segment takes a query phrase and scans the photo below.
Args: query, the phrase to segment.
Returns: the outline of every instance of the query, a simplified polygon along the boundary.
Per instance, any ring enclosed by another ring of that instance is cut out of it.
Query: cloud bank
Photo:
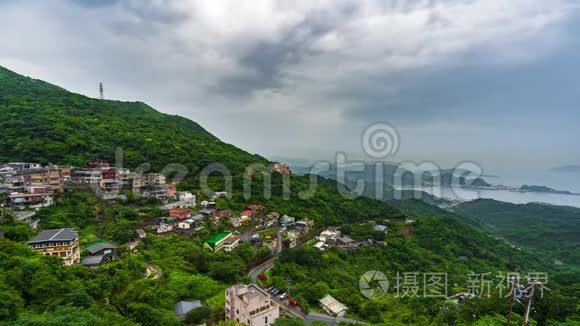
[[[570,125],[570,115],[579,117],[574,108],[579,96],[569,84],[580,69],[572,54],[578,54],[578,43],[571,35],[578,23],[578,7],[573,0],[505,0],[269,1],[120,0],[94,1],[70,0],[57,2],[38,1],[0,2],[0,38],[2,42],[0,65],[59,84],[73,91],[96,97],[98,82],[104,81],[108,98],[146,101],[161,111],[187,116],[197,121],[222,138],[251,151],[268,155],[322,158],[337,150],[360,154],[359,138],[364,127],[375,121],[388,121],[400,130],[402,143],[399,159],[471,160],[518,163],[518,159],[535,156],[540,163],[568,162],[580,159],[567,151],[557,152],[551,144],[575,145],[562,130]],[[550,155],[553,161],[537,158],[541,150]]]

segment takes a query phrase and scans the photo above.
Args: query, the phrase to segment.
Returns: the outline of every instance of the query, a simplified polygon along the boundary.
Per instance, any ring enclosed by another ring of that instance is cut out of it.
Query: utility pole
[[[531,288],[525,314],[524,317],[523,326],[529,326],[529,318],[530,312],[532,308],[533,297],[535,292],[535,288],[538,283],[534,280],[531,280]]]
[[[509,310],[507,318],[507,326],[511,326],[511,319],[513,308],[516,298],[516,289],[518,288],[519,284],[519,275],[516,270],[516,274],[511,278],[512,283],[511,284],[511,295],[510,299]]]

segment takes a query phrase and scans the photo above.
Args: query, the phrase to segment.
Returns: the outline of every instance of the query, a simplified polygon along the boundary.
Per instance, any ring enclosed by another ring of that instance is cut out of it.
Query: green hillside
[[[160,113],[142,102],[126,102],[95,99],[72,93],[51,84],[19,75],[0,66],[0,131],[0,162],[17,161],[35,161],[43,163],[62,163],[81,165],[92,159],[107,159],[113,162],[115,149],[119,147],[123,149],[125,156],[125,165],[133,168],[143,163],[151,163],[153,171],[158,171],[171,162],[185,164],[189,171],[194,173],[209,163],[217,162],[226,163],[231,170],[237,172],[243,167],[253,162],[265,162],[265,158],[250,154],[234,146],[222,142],[193,121],[181,117]]]
[[[580,266],[580,209],[572,207],[541,204],[515,204],[486,199],[482,199],[464,203],[455,208],[455,213],[466,217],[483,226],[489,231],[502,237],[515,244],[551,260],[558,260],[571,265]]]
[[[273,211],[315,221],[315,231],[327,226],[342,226],[345,233],[361,239],[375,237],[377,233],[365,234],[370,228],[366,221],[373,220],[388,224],[387,246],[372,246],[354,251],[329,250],[322,253],[308,247],[286,251],[271,271],[272,280],[280,286],[289,286],[304,307],[315,309],[319,293],[330,292],[351,306],[353,317],[384,324],[446,325],[472,325],[474,313],[480,317],[506,314],[505,299],[475,300],[468,304],[455,306],[451,314],[444,313],[445,300],[395,300],[389,295],[382,301],[365,301],[357,291],[360,273],[373,268],[390,272],[447,272],[456,291],[465,290],[466,273],[507,272],[517,268],[523,272],[544,269],[540,261],[468,225],[452,215],[407,203],[399,209],[388,203],[365,197],[345,199],[337,190],[340,185],[335,181],[321,177],[290,175],[290,197],[285,199],[281,174],[273,174],[272,197],[264,196],[264,177],[258,174],[252,177],[251,197],[245,198],[238,183],[232,197],[218,200],[217,207],[239,212],[249,203],[263,204]],[[212,234],[231,229],[230,225],[207,225],[201,233],[188,237],[176,233],[159,236],[150,234],[131,255],[123,249],[121,258],[94,271],[78,266],[64,267],[57,257],[42,256],[24,244],[36,232],[8,217],[0,226],[7,239],[0,239],[0,325],[180,325],[174,314],[174,305],[178,300],[200,299],[207,303],[206,318],[190,320],[188,324],[215,323],[224,316],[223,289],[237,282],[249,282],[247,271],[257,259],[263,258],[264,250],[245,243],[232,252],[213,253],[202,250],[202,242]],[[184,118],[160,113],[145,104],[91,99],[41,81],[29,79],[0,67],[0,161],[26,161],[82,165],[90,159],[113,159],[115,147],[123,147],[127,167],[133,168],[142,163],[150,163],[156,172],[171,163],[181,163],[188,167],[191,178],[177,186],[182,190],[198,191],[196,173],[208,163],[219,162],[229,167],[239,178],[248,164],[267,160],[222,142],[194,122]],[[75,227],[83,243],[105,238],[123,245],[134,235],[134,229],[144,225],[144,219],[163,216],[155,199],[129,198],[127,203],[107,203],[90,192],[70,191],[57,196],[57,203],[38,212],[40,228]],[[554,281],[552,294],[540,303],[546,302],[533,317],[542,322],[578,317],[578,302],[572,289],[565,290]],[[310,188],[311,179],[319,182],[315,194],[307,199],[298,195]],[[151,265],[159,268],[162,275],[157,278],[146,276]],[[411,225],[404,220],[410,215],[417,221]]]

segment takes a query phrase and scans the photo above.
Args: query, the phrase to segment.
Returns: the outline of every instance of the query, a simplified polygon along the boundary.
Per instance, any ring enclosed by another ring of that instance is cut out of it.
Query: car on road
[[[279,299],[283,300],[287,297],[287,293],[283,293],[278,296],[279,298]]]

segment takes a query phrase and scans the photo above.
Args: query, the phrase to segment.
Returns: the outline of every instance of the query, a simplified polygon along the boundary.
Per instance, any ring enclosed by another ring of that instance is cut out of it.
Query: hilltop
[[[122,148],[125,156],[125,166],[133,168],[144,163],[150,163],[153,170],[158,172],[166,165],[172,163],[184,164],[190,172],[196,173],[205,165],[216,162],[226,163],[232,171],[238,172],[248,164],[259,162],[266,163],[266,158],[248,153],[232,145],[223,142],[203,128],[197,123],[179,116],[160,113],[146,104],[139,102],[127,102],[96,99],[73,93],[52,84],[20,75],[7,69],[0,67],[0,115],[4,118],[0,119],[0,162],[19,161],[31,161],[44,163],[81,165],[90,160],[97,159],[105,159],[113,162],[115,149]]]

